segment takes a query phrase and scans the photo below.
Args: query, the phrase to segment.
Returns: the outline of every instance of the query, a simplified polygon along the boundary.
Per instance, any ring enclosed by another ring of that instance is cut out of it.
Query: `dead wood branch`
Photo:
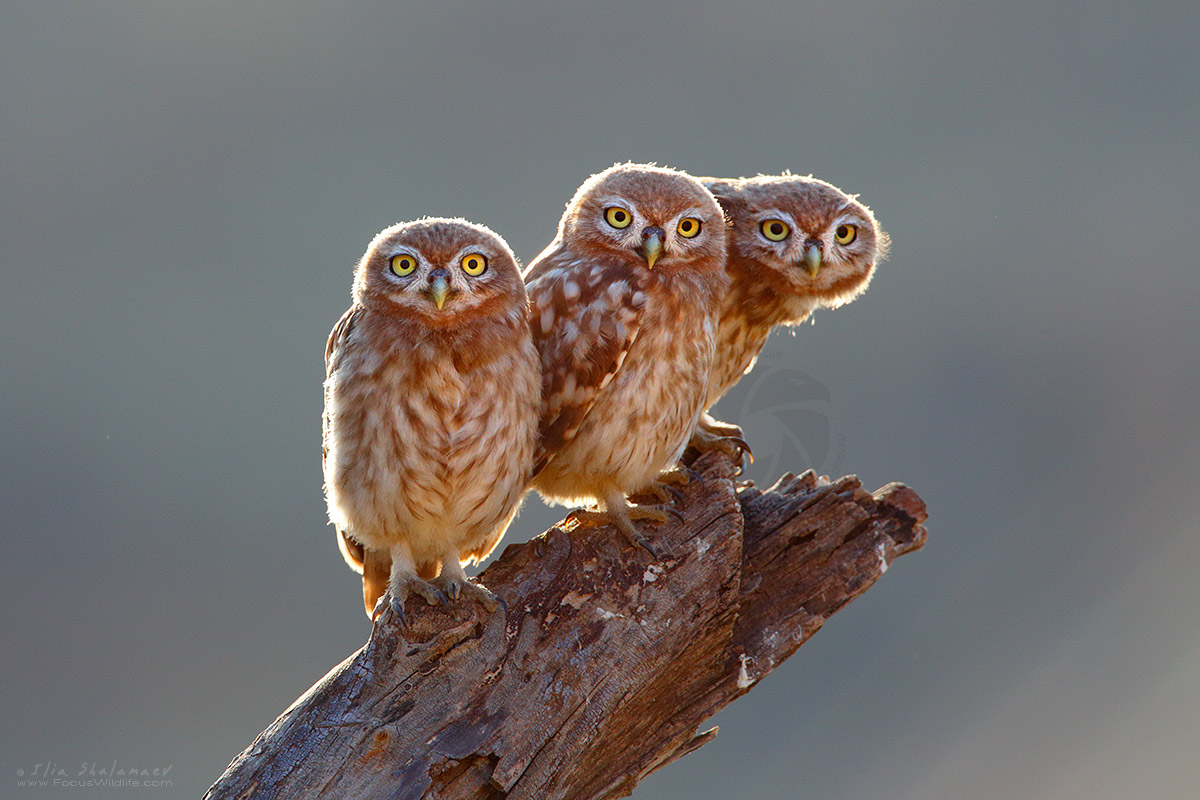
[[[770,490],[735,484],[731,461],[711,453],[692,465],[703,476],[685,488],[684,518],[653,531],[657,541],[668,541],[675,555],[659,564],[608,528],[551,529],[528,543],[511,545],[479,578],[507,601],[508,614],[461,602],[443,608],[409,604],[410,629],[402,632],[390,610],[381,617],[366,645],[318,682],[239,755],[205,796],[214,800],[247,797],[466,798],[590,799],[625,796],[643,776],[709,742],[716,730],[696,733],[701,722],[744,693],[791,654],[835,612],[871,585],[897,556],[920,548],[925,541],[925,506],[913,491],[896,483],[869,494],[853,476],[829,482],[809,474],[782,477]]]

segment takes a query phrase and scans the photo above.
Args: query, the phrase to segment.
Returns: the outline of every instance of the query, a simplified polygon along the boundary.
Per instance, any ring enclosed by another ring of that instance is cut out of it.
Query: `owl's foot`
[[[656,560],[661,560],[665,557],[673,556],[670,546],[664,543],[657,546],[651,543],[634,524],[633,520],[645,520],[661,524],[672,516],[681,521],[683,517],[679,512],[667,505],[630,505],[622,495],[618,494],[608,500],[605,510],[593,509],[575,509],[566,518],[582,525],[613,525],[632,543],[644,549]]]
[[[444,593],[431,583],[427,582],[414,575],[394,576],[389,583],[388,592],[375,607],[373,617],[377,617],[382,610],[382,604],[385,600],[389,601],[399,618],[402,627],[407,627],[407,621],[404,611],[404,604],[410,595],[415,594],[425,599],[429,605],[445,604],[447,599]]]
[[[637,494],[653,495],[658,501],[661,506],[670,503],[677,505],[685,505],[686,499],[678,487],[688,486],[693,480],[700,480],[700,474],[688,467],[678,466],[662,473],[657,477],[656,482]]]
[[[674,486],[666,483],[655,483],[648,487],[644,491],[637,493],[640,495],[651,495],[657,500],[660,505],[665,505],[669,503],[677,505],[683,505],[686,499],[681,491]]]
[[[456,556],[448,556],[449,560],[444,560],[441,574],[434,580],[444,591],[451,601],[456,601],[464,594],[477,600],[483,605],[488,612],[494,612],[502,606],[507,614],[507,606],[504,600],[485,586],[468,578]]]
[[[659,484],[675,487],[688,486],[691,482],[703,480],[700,473],[688,467],[677,464],[674,468],[660,473],[657,479]]]
[[[739,426],[717,420],[705,412],[698,421],[697,427],[717,437],[727,437],[740,438],[745,435]]]
[[[601,526],[613,523],[606,510],[591,508],[585,509],[577,508],[568,513],[564,521],[567,522],[572,522],[580,526]]]
[[[683,515],[676,509],[666,504],[654,505],[631,504],[625,509],[631,520],[646,520],[661,524],[666,522],[669,517],[681,523],[685,521]]]
[[[754,459],[750,447],[741,434],[740,429],[732,426],[721,426],[736,431],[736,435],[726,435],[711,433],[702,422],[693,432],[688,446],[702,453],[717,451],[725,454],[735,461],[737,468],[736,474],[741,475],[744,468],[743,461],[745,459],[752,463]]]

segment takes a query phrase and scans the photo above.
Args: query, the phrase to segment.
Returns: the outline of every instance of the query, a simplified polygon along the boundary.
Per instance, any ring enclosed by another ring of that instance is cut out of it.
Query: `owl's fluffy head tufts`
[[[387,314],[416,318],[432,329],[454,327],[478,318],[523,313],[525,292],[516,258],[505,241],[487,227],[458,218],[425,218],[384,228],[373,240],[356,268],[353,293],[356,304]]]

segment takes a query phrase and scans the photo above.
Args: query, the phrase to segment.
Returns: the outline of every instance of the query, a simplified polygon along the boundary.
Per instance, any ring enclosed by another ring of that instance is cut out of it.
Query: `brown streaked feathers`
[[[501,238],[484,227],[456,219],[425,219],[388,228],[377,236],[355,270],[354,303],[333,328],[327,345],[323,460],[328,508],[346,561],[363,575],[364,605],[370,615],[385,587],[399,613],[410,592],[436,603],[467,589],[494,609],[495,596],[467,580],[461,562],[484,559],[502,537],[526,490],[536,442],[541,371],[528,326],[528,303],[515,258]],[[482,272],[467,273],[483,263]]]

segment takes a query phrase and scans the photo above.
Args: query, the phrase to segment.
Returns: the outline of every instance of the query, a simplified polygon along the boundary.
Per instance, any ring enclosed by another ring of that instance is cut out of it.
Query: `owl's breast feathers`
[[[350,527],[353,537],[375,548],[400,531],[411,537],[425,536],[446,525],[468,532],[490,533],[519,499],[537,433],[531,408],[527,414],[523,401],[537,396],[537,367],[522,308],[514,320],[503,318],[459,332],[432,331],[410,321],[392,318],[364,309],[351,309],[334,328],[328,349],[325,413],[325,473],[332,520],[341,527]],[[508,494],[489,491],[493,480],[518,487]]]
[[[705,409],[710,408],[752,367],[765,344],[774,325],[784,321],[787,315],[779,288],[769,280],[760,280],[756,274],[768,270],[738,268],[739,258],[731,253],[727,269],[735,277],[720,305],[716,352],[709,378]]]

